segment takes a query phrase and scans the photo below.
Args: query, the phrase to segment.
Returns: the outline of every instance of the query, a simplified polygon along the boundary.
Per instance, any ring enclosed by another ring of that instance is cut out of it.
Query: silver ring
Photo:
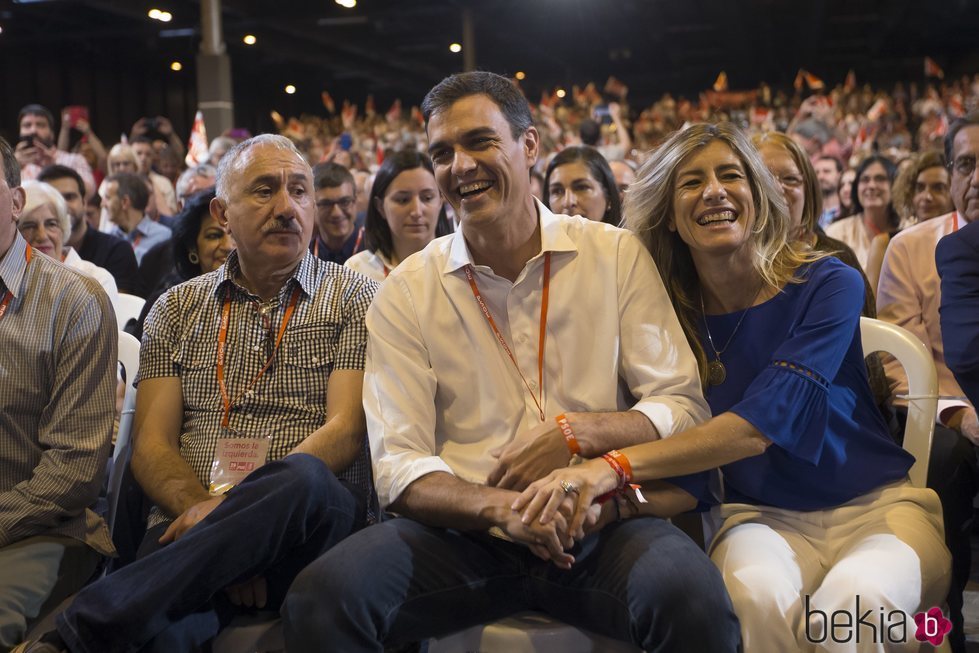
[[[560,482],[560,486],[566,494],[575,493],[579,493],[579,489],[577,484],[567,480],[563,480]]]

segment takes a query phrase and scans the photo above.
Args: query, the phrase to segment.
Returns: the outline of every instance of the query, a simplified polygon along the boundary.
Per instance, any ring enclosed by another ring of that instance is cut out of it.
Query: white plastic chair
[[[865,356],[873,352],[882,351],[894,356],[904,368],[908,381],[908,415],[903,444],[905,450],[915,456],[915,462],[909,472],[910,482],[916,487],[925,487],[937,412],[938,390],[937,372],[930,352],[918,338],[903,328],[884,321],[862,317],[860,323],[862,343]]]
[[[563,653],[640,653],[641,649],[622,641],[612,639],[563,623],[541,613],[531,612],[521,612],[487,624],[473,627],[441,638],[429,640],[428,653],[456,653],[460,651],[478,651],[482,653],[547,653],[559,651]]]
[[[118,295],[118,303],[116,306],[117,311],[116,313],[118,328],[122,331],[130,319],[137,320],[145,304],[145,299],[141,297],[120,292]]]
[[[109,506],[107,522],[112,533],[114,528],[122,478],[131,456],[131,434],[135,410],[136,390],[133,384],[138,372],[140,343],[134,336],[120,331],[118,335],[118,360],[125,373],[126,383],[123,405],[109,472],[107,495]]]

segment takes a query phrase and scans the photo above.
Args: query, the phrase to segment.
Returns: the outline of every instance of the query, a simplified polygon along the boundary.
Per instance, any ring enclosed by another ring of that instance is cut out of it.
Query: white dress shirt
[[[962,391],[945,362],[940,325],[939,308],[941,301],[941,283],[935,260],[935,252],[939,239],[967,223],[953,212],[944,216],[934,218],[904,230],[896,235],[889,244],[883,262],[877,294],[878,318],[905,328],[919,338],[931,352],[937,369],[940,396],[962,396]],[[907,380],[902,367],[893,357],[885,357],[885,370],[892,385],[892,394],[907,394]],[[955,406],[968,406],[967,402],[960,400],[938,400],[938,413]]]
[[[494,274],[488,266],[472,266],[479,290],[533,393],[538,393],[538,343],[545,251],[552,255],[545,343],[543,409],[548,420],[563,412],[640,410],[664,437],[687,429],[709,417],[694,359],[651,257],[631,232],[586,219],[555,215],[538,202],[542,251],[528,262],[514,283]],[[470,482],[483,484],[497,461],[489,452],[542,422],[534,400],[497,340],[471,291],[464,269],[473,261],[461,231],[438,239],[400,264],[381,286],[366,318],[369,334],[364,386],[364,401],[377,490],[383,507],[391,503],[416,479],[438,470]]]

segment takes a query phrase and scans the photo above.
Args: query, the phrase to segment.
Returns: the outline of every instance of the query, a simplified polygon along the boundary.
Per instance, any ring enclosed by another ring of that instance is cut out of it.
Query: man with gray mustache
[[[58,630],[16,649],[36,652],[190,651],[212,638],[239,606],[277,609],[291,581],[304,565],[373,518],[364,415],[361,401],[366,335],[364,316],[377,286],[372,280],[308,253],[315,204],[311,169],[287,138],[263,134],[232,148],[220,162],[211,215],[234,236],[238,248],[219,269],[172,288],[154,306],[147,319],[141,350],[132,471],[154,506],[138,560],[82,591],[58,621]]]

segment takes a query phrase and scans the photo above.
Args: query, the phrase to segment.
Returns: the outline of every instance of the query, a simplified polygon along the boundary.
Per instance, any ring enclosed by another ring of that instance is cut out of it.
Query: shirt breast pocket
[[[216,347],[199,347],[185,346],[179,351],[174,361],[179,367],[182,391],[186,410],[192,411],[197,410],[211,411],[216,410],[223,410],[221,403],[221,395],[217,379],[217,358]]]
[[[293,332],[287,332],[280,353],[281,372],[283,384],[281,388],[285,395],[319,406],[325,406],[328,379],[333,367],[333,354],[332,347],[336,325],[327,324],[316,328],[307,328]]]

